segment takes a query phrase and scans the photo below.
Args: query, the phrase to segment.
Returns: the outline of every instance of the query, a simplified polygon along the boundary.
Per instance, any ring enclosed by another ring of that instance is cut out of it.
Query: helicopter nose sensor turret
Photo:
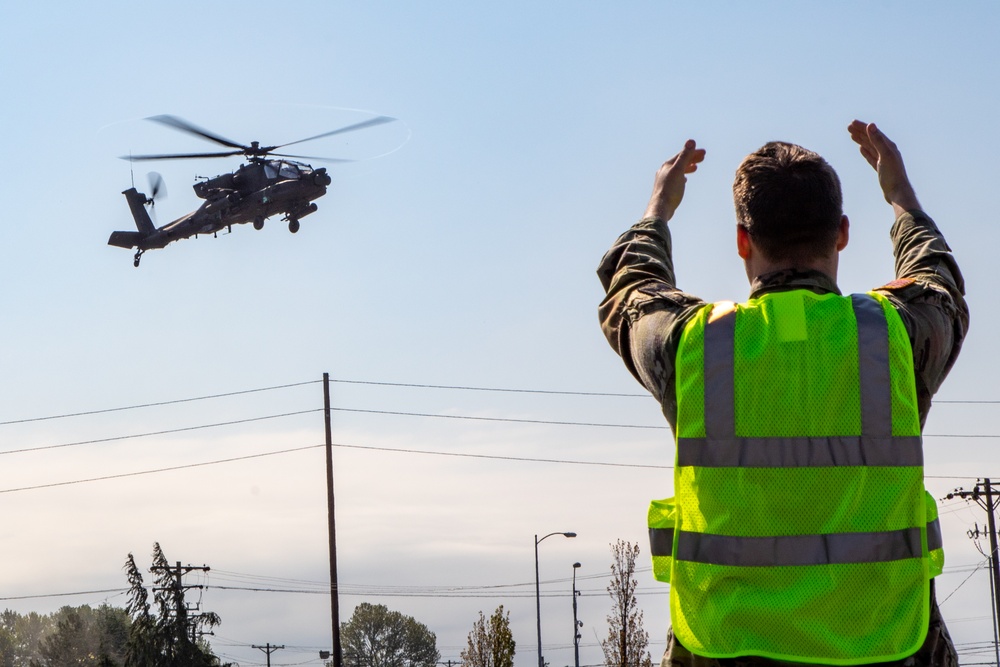
[[[313,180],[316,186],[328,186],[333,182],[330,176],[327,172],[326,168],[319,168],[314,173]]]

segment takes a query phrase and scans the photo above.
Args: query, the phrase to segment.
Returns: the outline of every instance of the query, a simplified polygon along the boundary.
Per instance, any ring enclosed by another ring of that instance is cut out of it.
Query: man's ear
[[[743,260],[747,260],[751,254],[751,243],[749,234],[745,228],[741,225],[737,224],[736,229],[737,250],[739,255]]]
[[[842,215],[839,227],[837,241],[836,250],[839,252],[843,250],[848,245],[849,239],[849,221],[847,215]]]

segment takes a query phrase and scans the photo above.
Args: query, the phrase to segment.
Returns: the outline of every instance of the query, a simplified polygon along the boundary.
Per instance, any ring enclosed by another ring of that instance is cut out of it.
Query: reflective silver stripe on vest
[[[862,434],[868,436],[892,436],[892,414],[888,324],[881,304],[872,296],[854,293],[851,297],[857,324],[858,336],[859,373],[861,405]]]
[[[748,567],[801,566],[883,562],[922,557],[921,532],[920,528],[909,528],[898,531],[762,537],[736,537],[681,531],[678,536],[676,559],[716,565]]]
[[[830,467],[835,466],[922,466],[924,461],[920,436],[863,438],[856,436],[806,437],[737,438],[713,441],[703,438],[677,438],[677,465],[682,466],[696,466],[708,468],[741,467],[754,468]]]
[[[735,434],[735,378],[735,333],[736,311],[732,310],[717,319],[709,319],[704,332],[704,414],[706,434],[710,440],[732,439]]]
[[[649,528],[649,535],[651,554],[652,557],[663,556],[671,556],[672,552],[674,532],[674,528]]]
[[[927,524],[927,534],[928,550],[930,551],[943,548],[943,537],[941,531],[939,519],[936,519]]]

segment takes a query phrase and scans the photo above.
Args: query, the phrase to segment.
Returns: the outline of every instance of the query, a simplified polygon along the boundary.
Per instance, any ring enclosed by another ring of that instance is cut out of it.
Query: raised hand
[[[906,173],[901,154],[896,145],[877,128],[875,124],[854,120],[848,127],[851,137],[858,145],[861,153],[877,173],[881,189],[887,202],[893,206],[897,215],[908,210],[921,208]]]
[[[703,161],[706,153],[705,149],[697,149],[695,140],[688,140],[682,150],[663,164],[656,174],[652,196],[647,207],[644,217],[658,217],[665,221],[670,220],[683,198],[686,181],[686,174],[696,171],[698,163]]]

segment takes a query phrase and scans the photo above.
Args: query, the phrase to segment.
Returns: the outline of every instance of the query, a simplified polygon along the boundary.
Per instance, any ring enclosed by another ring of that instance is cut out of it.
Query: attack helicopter
[[[131,162],[244,156],[247,161],[234,172],[198,181],[193,186],[195,194],[205,202],[196,210],[160,227],[154,225],[146,208],[154,206],[157,196],[163,192],[163,180],[156,173],[150,173],[151,197],[133,187],[123,191],[138,231],[114,231],[107,244],[128,249],[135,248],[134,266],[139,267],[141,257],[146,250],[162,248],[174,241],[202,234],[215,234],[224,229],[231,232],[233,225],[251,223],[255,229],[261,230],[267,217],[282,215],[291,233],[299,231],[301,218],[319,209],[314,200],[324,195],[332,180],[325,167],[316,168],[293,159],[329,162],[348,162],[352,160],[301,156],[274,152],[288,146],[395,121],[392,117],[380,116],[328,132],[280,145],[262,146],[256,140],[247,145],[232,141],[175,116],[159,115],[147,119],[226,147],[232,150],[199,153],[136,155],[120,157]]]

